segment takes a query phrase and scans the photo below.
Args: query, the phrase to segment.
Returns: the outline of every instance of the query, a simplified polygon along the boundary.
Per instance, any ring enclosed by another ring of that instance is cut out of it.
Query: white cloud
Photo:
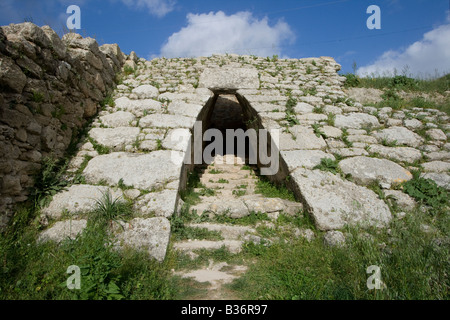
[[[163,17],[168,13],[174,10],[176,0],[120,0],[130,8],[139,9],[147,9],[150,13],[159,17]]]
[[[405,70],[410,74],[416,77],[423,77],[434,76],[437,71],[440,75],[450,72],[450,23],[436,28],[429,32],[425,33],[422,39],[414,43],[405,49],[396,51],[390,50],[384,53],[372,64],[362,67],[357,70],[358,74],[363,76],[372,74],[379,75],[392,75],[395,69],[399,73]]]
[[[171,35],[161,49],[161,56],[168,57],[181,57],[208,56],[214,53],[222,53],[253,54],[261,56],[270,56],[274,54],[281,54],[280,46],[286,42],[291,43],[296,39],[288,24],[280,20],[274,25],[270,27],[267,17],[260,20],[253,17],[252,13],[248,12],[239,12],[235,14],[227,16],[224,12],[219,11],[206,14],[188,14],[187,19],[188,25],[177,32]]]

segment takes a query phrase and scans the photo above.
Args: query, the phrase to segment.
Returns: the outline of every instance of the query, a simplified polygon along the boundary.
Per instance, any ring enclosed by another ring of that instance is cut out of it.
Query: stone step
[[[254,189],[246,188],[248,189],[239,189],[233,188],[235,189],[215,189],[216,195],[216,197],[219,196],[222,198],[238,199],[243,196],[250,195],[254,195]]]
[[[256,187],[257,186],[253,183],[248,181],[243,180],[241,181],[237,181],[225,183],[212,183],[210,182],[204,186],[214,189],[230,189],[228,190],[237,189],[250,189],[248,188],[255,189]]]
[[[201,174],[203,175],[199,178],[202,183],[206,183],[210,181],[210,180],[217,181],[220,179],[224,179],[230,181],[236,181],[243,180],[243,179],[256,182],[257,180],[258,179],[254,176],[250,175],[249,171],[247,171],[241,170],[241,171],[234,173],[224,173],[224,172],[216,174],[207,173]]]
[[[242,196],[237,196],[232,194],[232,190],[217,190],[216,196],[206,197],[200,197],[202,202],[191,207],[191,210],[197,210],[197,214],[201,215],[205,211],[211,212],[217,214],[227,213],[228,208],[232,218],[241,218],[249,215],[251,211],[267,213],[278,212],[282,211],[290,215],[294,215],[303,209],[303,205],[298,202],[294,202],[277,198],[266,198],[258,194],[250,194],[248,193]],[[218,196],[219,192],[222,192],[219,198]]]
[[[206,186],[206,188],[215,190],[217,192],[224,191],[224,190],[228,191],[239,190],[246,190],[248,195],[249,194],[254,194],[256,187],[251,185],[242,185],[238,184],[234,185],[226,184],[211,184]],[[200,188],[195,189],[196,192],[200,192],[204,189]]]
[[[242,248],[243,241],[235,240],[210,241],[210,240],[195,240],[191,241],[184,241],[175,243],[173,247],[175,249],[183,252],[187,254],[192,258],[196,258],[198,255],[195,251],[203,249],[208,250],[216,250],[220,249],[224,247],[231,253],[235,254],[241,252]]]
[[[201,223],[199,224],[190,224],[189,227],[204,229],[211,231],[216,231],[221,233],[222,237],[226,240],[242,240],[245,235],[251,234],[255,234],[256,230],[252,228],[244,226],[235,226],[223,224],[205,223]]]

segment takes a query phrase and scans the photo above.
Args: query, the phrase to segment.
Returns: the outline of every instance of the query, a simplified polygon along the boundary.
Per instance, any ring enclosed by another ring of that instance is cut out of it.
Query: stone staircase
[[[200,198],[200,203],[190,207],[190,212],[200,215],[207,213],[211,219],[218,215],[224,215],[237,220],[244,218],[253,213],[258,214],[266,214],[271,220],[276,220],[281,212],[294,214],[302,209],[302,204],[276,198],[267,198],[255,192],[258,178],[253,168],[246,165],[242,158],[231,155],[222,156],[218,155],[211,164],[203,168],[200,180],[200,188],[193,189],[196,193],[203,194]],[[267,243],[273,241],[260,236],[255,228],[260,225],[272,225],[271,221],[261,221],[254,226],[238,225],[240,224],[206,222],[189,224],[188,227],[204,229],[220,233],[222,240],[205,240],[189,239],[174,243],[173,248],[188,255],[192,259],[198,258],[202,250],[216,250],[224,248],[233,254],[240,253],[245,242],[252,242],[256,244]],[[191,278],[199,282],[209,282],[208,295],[212,294],[218,299],[230,297],[223,295],[222,284],[230,282],[241,275],[247,268],[247,266],[222,264],[210,260],[209,265],[197,270],[180,271],[177,274],[185,278]]]
[[[200,203],[190,207],[190,211],[199,215],[206,213],[211,217],[218,215],[224,215],[236,219],[240,219],[250,215],[251,213],[262,214],[266,213],[270,218],[276,220],[282,211],[293,215],[302,209],[302,204],[276,198],[267,198],[255,192],[258,179],[253,168],[247,166],[242,158],[231,155],[217,155],[211,164],[204,168],[200,178],[201,187],[193,190],[198,193],[205,195],[200,196]],[[224,246],[232,253],[239,253],[244,242],[249,241],[260,243],[261,239],[257,234],[255,229],[245,226],[239,226],[228,224],[206,223],[189,224],[190,228],[203,228],[209,231],[218,231],[224,239],[219,241],[199,240],[192,239],[175,243],[174,248],[187,253],[192,257],[197,257],[196,251],[202,249],[212,250],[219,249]]]

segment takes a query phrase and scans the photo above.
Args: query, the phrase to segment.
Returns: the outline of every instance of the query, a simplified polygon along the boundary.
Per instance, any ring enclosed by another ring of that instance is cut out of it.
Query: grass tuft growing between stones
[[[339,167],[339,161],[328,158],[322,158],[321,161],[321,163],[313,168],[314,169],[318,169],[324,171],[330,172],[334,174],[342,173]]]
[[[295,198],[294,193],[287,188],[285,184],[276,185],[263,176],[259,176],[258,182],[257,180],[256,185],[255,193],[261,194],[265,197],[272,198],[279,198],[289,200],[295,202]]]

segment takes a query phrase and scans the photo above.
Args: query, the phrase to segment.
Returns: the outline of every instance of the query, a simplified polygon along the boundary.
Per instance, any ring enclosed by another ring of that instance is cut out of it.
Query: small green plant
[[[246,190],[238,189],[234,190],[232,192],[233,196],[234,194],[237,198],[238,197],[244,196],[247,192]]]
[[[417,86],[417,80],[401,75],[403,76],[396,76],[390,79],[390,86],[396,88],[409,89],[413,88]]]
[[[134,188],[132,186],[128,186],[124,183],[124,179],[122,177],[118,182],[118,187],[122,190],[129,190]]]
[[[326,134],[322,131],[322,129],[320,125],[316,123],[315,122],[312,126],[313,129],[315,134],[318,138],[323,137],[325,138],[323,139],[327,139],[327,138]]]
[[[159,82],[153,81],[152,80],[151,85],[157,88],[158,89],[160,89],[161,85]]]
[[[100,144],[96,141],[93,139],[89,137],[88,139],[89,141],[93,146],[94,150],[98,152],[100,155],[109,154],[111,151],[112,150],[108,147]]]
[[[351,73],[348,73],[344,75],[346,77],[345,86],[348,87],[358,87],[360,83],[359,79],[356,75]]]
[[[94,222],[103,225],[107,225],[113,222],[117,222],[123,221],[130,217],[132,213],[131,207],[129,203],[125,202],[119,197],[114,199],[110,191],[108,191],[102,193],[102,198],[96,200],[96,207],[93,213],[93,218]]]
[[[381,108],[386,107],[390,107],[395,110],[399,110],[404,108],[406,104],[404,100],[400,97],[395,89],[390,88],[390,89],[385,90],[381,97],[384,99],[376,105]]]
[[[331,159],[332,158],[322,158],[321,161],[321,163],[313,168],[314,169],[318,169],[324,171],[330,172],[334,174],[336,174],[340,172],[339,165],[339,161]]]
[[[164,149],[162,143],[163,142],[159,139],[156,140],[157,146],[156,150],[157,149],[158,150],[162,150]]]
[[[218,183],[224,184],[228,184],[230,182],[227,180],[222,178],[218,180]]]
[[[139,149],[142,141],[138,138],[140,137],[136,137],[136,138],[132,145],[135,149]]]
[[[30,99],[34,102],[38,103],[42,103],[45,99],[44,93],[43,95],[42,93],[35,91],[33,91],[32,99]]]
[[[211,197],[216,195],[216,191],[213,189],[205,187],[204,187],[199,190],[201,191],[198,191],[198,193],[200,196],[204,196]]]
[[[287,112],[285,117],[285,121],[286,121],[288,126],[291,127],[295,126],[300,124],[299,120],[297,119],[295,114]]]
[[[449,195],[447,191],[443,188],[437,185],[433,180],[420,177],[420,171],[412,171],[413,179],[406,182],[403,185],[404,192],[414,198],[419,202],[431,206],[432,208],[439,209],[446,207],[449,203]]]
[[[318,92],[317,93],[317,88],[315,87],[311,88],[304,89],[304,95],[306,96],[310,95],[311,96],[315,96]]]
[[[216,169],[213,169],[209,170],[209,173],[212,174],[219,174],[223,173],[223,171]]]
[[[298,101],[294,98],[290,96],[286,103],[286,112],[290,113],[294,113],[294,109],[297,104]]]
[[[389,147],[393,147],[397,146],[397,140],[389,140],[385,138],[383,138],[382,141],[382,145],[385,146]]]
[[[66,113],[65,109],[63,105],[57,105],[59,106],[55,106],[55,110],[51,112],[52,116],[53,117],[59,119]]]
[[[315,107],[314,107],[313,111],[314,113],[323,114],[324,112],[324,106],[317,106]]]
[[[332,113],[328,113],[327,118],[327,120],[326,121],[329,126],[334,126],[335,124],[336,115]]]
[[[135,69],[128,65],[125,65],[123,69],[124,70],[124,74],[127,76],[134,73],[135,71]]]
[[[345,127],[342,131],[342,136],[341,138],[343,142],[344,142],[347,147],[351,148],[353,145],[353,144],[348,138],[349,134],[347,129]]]
[[[32,190],[31,195],[34,199],[35,207],[45,207],[49,202],[54,195],[65,188],[68,184],[66,180],[63,176],[65,171],[67,167],[67,162],[59,161],[53,158],[45,158],[42,162],[42,166],[40,171],[35,177],[34,182],[34,186]]]
[[[113,107],[115,107],[115,102],[112,96],[113,95],[109,95],[105,97],[100,103],[101,107],[103,108],[108,105],[108,106]]]

